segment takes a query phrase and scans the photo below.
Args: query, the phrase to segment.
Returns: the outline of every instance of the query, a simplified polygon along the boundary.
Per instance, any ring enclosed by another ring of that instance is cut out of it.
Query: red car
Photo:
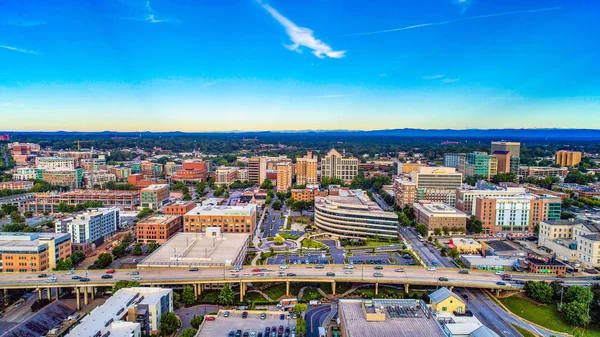
[[[106,273],[109,274],[115,273],[115,270],[113,269],[109,270],[107,270]]]
[[[566,278],[566,275],[562,274],[560,274],[555,277],[559,278]]]
[[[257,272],[261,272],[261,269],[255,268],[257,269],[252,269],[252,272],[257,273]]]
[[[206,317],[206,321],[215,321],[215,317],[211,316],[207,316],[209,317]]]

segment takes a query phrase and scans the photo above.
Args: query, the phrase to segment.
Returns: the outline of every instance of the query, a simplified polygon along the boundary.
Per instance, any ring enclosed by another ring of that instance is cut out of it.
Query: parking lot
[[[366,255],[357,255],[348,257],[349,262],[356,264],[376,264],[387,265],[391,264],[389,261],[389,254],[376,254],[370,255],[364,254]]]
[[[290,330],[296,323],[294,319],[286,320],[288,319],[280,320],[280,312],[266,312],[267,316],[265,320],[260,319],[260,315],[257,311],[249,312],[247,319],[242,318],[243,311],[234,310],[236,311],[230,311],[230,317],[223,317],[224,311],[220,311],[218,317],[213,321],[206,321],[197,336],[198,337],[227,337],[231,331],[241,330],[242,333],[247,332],[250,334],[254,331],[257,335],[259,331],[264,334],[267,327],[274,327],[279,328],[280,324],[284,329],[289,326]]]
[[[297,254],[289,254],[288,256],[289,264],[306,264],[306,261],[308,261],[308,264],[327,264],[331,263],[331,259],[328,257],[324,257],[319,253],[305,253],[302,257]],[[285,264],[286,256],[285,254],[278,254],[277,256],[271,257],[267,259],[267,264]]]

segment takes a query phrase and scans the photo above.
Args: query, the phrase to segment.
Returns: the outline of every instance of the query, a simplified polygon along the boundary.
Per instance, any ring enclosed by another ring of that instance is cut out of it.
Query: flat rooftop
[[[220,205],[222,206],[204,205],[198,206],[194,208],[190,211],[185,214],[186,216],[199,215],[224,216],[250,216],[256,212],[256,204],[248,204],[241,206],[234,206]]]
[[[315,197],[315,205],[319,205],[322,207],[328,208],[333,210],[338,209],[343,209],[344,212],[353,213],[368,214],[375,213],[379,216],[387,216],[391,218],[397,218],[394,213],[387,212],[383,211],[379,205],[371,200],[363,190],[347,190],[339,189],[339,195],[332,195],[324,197],[319,196]]]
[[[442,203],[414,203],[413,208],[417,209],[429,216],[450,216],[454,217],[458,216],[462,216],[466,217],[466,214],[446,204]]]
[[[176,234],[158,249],[139,263],[137,267],[164,267],[214,265],[214,266],[231,265],[244,248],[250,235],[239,233],[223,233],[215,237],[209,236],[204,233],[181,232]]]
[[[178,215],[154,215],[150,217],[143,220],[139,222],[139,224],[152,225],[168,224],[169,223],[175,220],[180,216]]]
[[[167,188],[168,190],[169,186],[168,184],[152,184],[147,187],[142,189],[142,191],[149,191],[158,190],[166,188]]]
[[[54,239],[60,242],[70,239],[70,233],[16,233],[0,232],[0,251],[5,253],[12,252],[26,251],[31,252],[37,252],[42,248],[47,247],[47,240],[52,240]]]
[[[348,337],[413,337],[417,336],[440,337],[446,337],[432,314],[428,319],[423,309],[413,307],[418,302],[414,300],[387,300],[373,299],[374,306],[364,306],[368,314],[378,311],[385,313],[385,320],[381,321],[367,321],[363,309],[363,300],[359,299],[340,299],[339,304],[340,317],[344,322],[344,326]],[[402,309],[393,312],[398,313],[409,313],[405,316],[393,315],[387,310],[391,306]]]
[[[497,256],[491,256],[485,257],[478,255],[462,255],[462,258],[467,260],[473,265],[497,266],[513,266],[516,259],[514,258],[504,258]]]

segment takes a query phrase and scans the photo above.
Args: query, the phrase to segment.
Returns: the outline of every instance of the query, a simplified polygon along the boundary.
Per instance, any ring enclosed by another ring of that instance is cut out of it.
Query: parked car
[[[225,311],[223,315],[225,317],[229,317],[230,316],[230,312],[229,311]]]
[[[103,279],[112,279],[113,277],[113,276],[109,274],[105,274],[100,277]]]
[[[281,314],[279,318],[281,319],[279,320],[284,320],[285,319],[285,315],[283,314]]]
[[[444,282],[450,281],[447,279],[449,278],[444,277],[439,277],[438,280]]]
[[[314,267],[318,269],[323,269],[324,267],[324,265],[322,264],[318,264]]]
[[[199,269],[197,267],[193,267],[189,269],[189,271],[194,272],[194,271],[198,271]]]
[[[326,276],[330,276],[334,277],[335,275],[335,273],[333,272],[328,272],[327,271]]]
[[[266,313],[261,313],[260,318],[261,320],[265,320],[266,318]]]
[[[235,337],[240,337],[242,336],[242,332],[241,330],[237,330],[235,334]]]
[[[229,332],[228,337],[235,337],[235,333],[233,330]]]
[[[208,316],[207,318],[206,316],[206,321],[215,321],[215,317],[213,316]]]
[[[249,332],[244,332],[243,335],[243,337],[249,337]]]
[[[244,311],[242,314],[242,318],[245,319],[248,317],[248,312]]]
[[[407,254],[403,254],[402,257],[405,259],[411,259],[412,257],[411,255],[406,253]]]
[[[278,333],[280,334],[283,333],[284,329],[283,325],[280,325],[278,329]]]
[[[291,319],[291,313],[288,312],[286,316],[286,319]]]

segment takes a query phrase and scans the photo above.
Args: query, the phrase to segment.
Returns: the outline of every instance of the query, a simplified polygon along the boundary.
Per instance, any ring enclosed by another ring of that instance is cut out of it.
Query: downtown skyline
[[[346,129],[357,130],[409,128],[439,129],[498,128],[600,128],[600,86],[597,80],[600,70],[596,61],[600,48],[594,41],[600,27],[594,16],[600,5],[591,1],[506,1],[500,2],[465,0],[423,1],[388,1],[357,3],[310,1],[300,3],[281,1],[237,1],[234,7],[217,1],[189,2],[114,0],[98,3],[90,1],[67,1],[60,7],[37,0],[20,3],[6,3],[0,16],[0,61],[4,66],[0,74],[0,129],[10,131],[204,131],[229,131]]]

